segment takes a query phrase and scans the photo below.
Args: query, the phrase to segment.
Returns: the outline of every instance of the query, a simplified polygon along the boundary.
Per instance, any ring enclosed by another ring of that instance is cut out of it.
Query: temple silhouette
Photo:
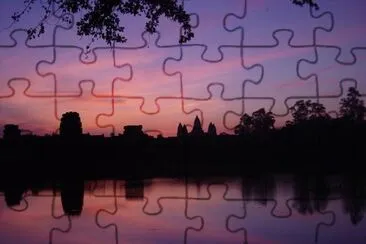
[[[299,100],[289,109],[293,117],[293,121],[287,121],[286,126],[279,128],[274,127],[275,120],[273,114],[262,108],[249,115],[243,114],[232,135],[217,132],[216,126],[211,122],[205,132],[199,119],[196,115],[190,132],[185,124],[179,123],[175,137],[154,137],[144,133],[143,125],[124,125],[122,133],[108,137],[83,134],[82,120],[77,112],[72,111],[64,113],[61,120],[58,134],[39,136],[28,133],[24,135],[18,125],[8,124],[4,126],[3,137],[0,141],[0,152],[3,171],[10,172],[3,177],[11,177],[15,175],[22,175],[22,177],[62,178],[66,177],[76,179],[110,177],[114,178],[135,177],[170,177],[186,175],[241,175],[245,172],[278,172],[282,173],[305,172],[342,172],[346,171],[359,172],[359,165],[365,162],[366,156],[363,152],[366,145],[366,124],[365,119],[366,109],[356,88],[350,88],[347,97],[341,100],[340,117],[333,118],[327,113],[323,105],[312,101]]]

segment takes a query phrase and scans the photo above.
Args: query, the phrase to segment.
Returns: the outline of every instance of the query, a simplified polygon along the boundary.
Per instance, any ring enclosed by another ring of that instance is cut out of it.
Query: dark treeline
[[[199,119],[196,117],[192,131],[188,133],[187,126],[179,124],[176,137],[152,137],[143,133],[141,125],[125,126],[124,134],[108,137],[82,134],[82,124],[78,112],[69,112],[64,114],[60,122],[59,135],[38,136],[32,135],[22,135],[17,125],[5,125],[4,136],[0,141],[2,177],[12,177],[16,176],[54,178],[74,177],[80,179],[109,177],[172,177],[186,175],[190,176],[235,175],[240,176],[247,173],[262,172],[342,172],[346,171],[361,172],[365,159],[364,149],[366,136],[365,107],[356,88],[350,88],[347,96],[340,101],[340,118],[332,118],[327,114],[323,105],[315,102],[299,100],[289,109],[294,119],[281,128],[274,128],[275,119],[271,113],[260,108],[251,115],[244,114],[235,130],[235,135],[217,134],[215,125],[211,123],[206,134],[202,128]]]
[[[234,180],[235,184],[241,183],[242,201],[253,201],[265,206],[270,203],[277,202],[277,198],[278,184],[282,184],[282,187],[292,187],[292,195],[287,201],[287,206],[304,215],[316,214],[328,210],[333,210],[329,204],[334,201],[341,201],[343,212],[349,215],[350,224],[356,225],[362,221],[366,208],[366,181],[365,177],[344,174],[330,177],[320,174],[306,174],[292,175],[290,179],[283,181],[271,174],[258,174],[235,179],[189,178],[179,178],[174,181],[188,185],[196,185],[198,190],[206,191],[203,186],[207,187],[212,181],[216,184],[231,184],[231,180]],[[32,204],[32,197],[61,197],[62,208],[65,214],[71,216],[78,216],[82,214],[84,202],[84,196],[87,194],[97,197],[123,197],[127,200],[142,200],[147,197],[144,192],[149,192],[154,186],[151,179],[131,179],[107,181],[102,180],[92,181],[76,180],[72,179],[53,181],[38,180],[26,181],[21,179],[5,180],[0,181],[0,192],[3,196],[7,206],[13,209],[17,209],[17,206],[22,205],[22,201],[29,201],[28,204]],[[287,182],[287,186],[283,185],[284,182]],[[106,182],[113,183],[108,185]]]

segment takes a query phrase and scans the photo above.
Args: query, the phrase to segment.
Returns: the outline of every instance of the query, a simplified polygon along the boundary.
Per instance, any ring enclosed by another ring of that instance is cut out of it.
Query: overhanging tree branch
[[[124,31],[125,27],[121,25],[120,16],[125,15],[142,16],[146,17],[145,30],[151,34],[156,32],[159,24],[160,17],[163,16],[181,25],[181,33],[179,39],[179,43],[185,43],[191,40],[194,36],[190,22],[190,16],[184,9],[183,4],[183,0],[39,0],[42,8],[42,16],[39,24],[28,29],[28,35],[31,40],[42,35],[45,31],[45,24],[48,18],[57,13],[54,13],[59,11],[63,12],[59,16],[64,22],[71,23],[72,21],[67,14],[83,13],[81,18],[76,22],[77,30],[77,35],[91,37],[92,41],[99,39],[105,40],[109,46],[115,43],[123,43],[127,41]],[[12,16],[13,22],[18,22],[25,14],[30,12],[36,0],[24,0],[25,7],[21,11],[15,12]],[[314,0],[290,0],[291,3],[299,6],[303,6],[307,5],[316,9],[320,9],[318,5]]]

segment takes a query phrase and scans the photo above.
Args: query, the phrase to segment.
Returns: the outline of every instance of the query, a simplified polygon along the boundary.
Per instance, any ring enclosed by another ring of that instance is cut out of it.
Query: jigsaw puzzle
[[[39,135],[56,134],[62,114],[72,110],[80,112],[84,133],[108,136],[124,133],[124,126],[141,124],[145,133],[152,136],[176,136],[179,122],[191,131],[196,115],[206,132],[210,123],[215,124],[218,134],[233,134],[241,116],[262,108],[273,113],[276,119],[276,126],[283,126],[289,115],[289,108],[299,99],[323,103],[331,116],[338,117],[339,102],[347,93],[348,87],[357,87],[366,103],[365,61],[366,55],[365,12],[366,4],[364,0],[344,1],[340,0],[320,1],[320,10],[295,6],[290,1],[248,0],[181,0],[190,16],[195,37],[190,42],[179,44],[180,26],[165,18],[161,19],[157,34],[150,35],[146,32],[144,18],[127,15],[120,18],[126,25],[127,42],[108,46],[104,41],[78,37],[76,23],[80,16],[67,14],[52,6],[43,37],[28,39],[26,28],[39,23],[39,19],[29,16],[22,22],[11,22],[9,9],[24,9],[24,0],[0,2],[0,135],[5,124],[18,124],[23,132]],[[158,179],[104,180],[80,182],[77,186],[66,182],[43,186],[30,186],[16,181],[9,186],[0,179],[0,243],[60,243],[64,244],[109,243],[272,243],[341,243],[363,244],[366,237],[364,216],[366,201],[365,181],[355,177],[342,179],[341,187],[328,184],[339,181],[313,177],[295,178],[263,176],[238,179]],[[34,1],[37,16],[42,1]]]

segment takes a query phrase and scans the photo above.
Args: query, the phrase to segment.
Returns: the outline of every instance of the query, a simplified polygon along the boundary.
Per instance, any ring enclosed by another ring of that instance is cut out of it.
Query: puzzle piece
[[[96,221],[96,215],[99,210],[104,208],[108,209],[114,206],[114,197],[98,197],[91,191],[86,191],[78,192],[80,187],[84,188],[84,184],[80,185],[74,182],[68,183],[65,182],[61,184],[61,197],[56,198],[55,208],[57,212],[67,214],[62,218],[70,221],[71,227],[68,231],[64,233],[59,231],[53,233],[52,239],[52,243],[56,244],[59,243],[65,244],[70,243],[115,243],[115,237],[113,231],[99,228],[95,221]],[[67,215],[76,210],[81,210],[80,215],[72,216],[74,215]],[[81,209],[79,209],[80,197],[82,198],[81,203]]]
[[[244,86],[244,97],[248,96],[252,98],[255,97],[258,99],[275,99],[276,103],[271,111],[277,116],[284,116],[288,114],[288,108],[287,99],[300,99],[310,97],[314,97],[317,93],[317,85],[315,79],[303,80],[299,78],[297,69],[299,60],[310,57],[314,59],[315,53],[315,49],[310,47],[294,47],[289,44],[293,36],[291,32],[283,31],[275,32],[273,37],[277,40],[277,44],[272,46],[260,46],[244,47],[244,63],[248,65],[253,65],[259,62],[263,67],[264,71],[262,79],[258,82],[246,82]],[[286,44],[285,40],[289,40]]]
[[[9,124],[18,124],[21,129],[26,129],[35,132],[40,135],[48,133],[49,134],[55,132],[59,125],[59,123],[55,118],[55,99],[41,93],[37,94],[30,93],[30,88],[33,81],[21,79],[23,80],[10,80],[7,87],[6,91],[9,91],[6,96],[0,97],[0,125]],[[1,130],[0,134],[2,134]]]
[[[199,195],[199,189],[202,187],[196,188],[198,187],[197,182],[192,179],[153,179],[147,187],[146,184],[146,180],[144,181],[145,185],[145,192],[144,196],[146,203],[143,208],[143,212],[148,215],[158,215],[163,212],[163,208],[162,201],[169,200],[183,200],[187,199],[187,191],[189,195],[188,200],[192,198],[196,199],[202,196]],[[128,189],[126,186],[126,190]]]
[[[121,65],[117,65],[114,61],[114,50],[109,48],[96,48],[92,50],[90,55],[88,55],[88,60],[84,60],[83,54],[85,54],[82,48],[75,46],[70,46],[66,47],[56,47],[52,61],[41,61],[37,66],[37,71],[44,77],[53,77],[57,83],[56,90],[57,94],[71,94],[78,90],[79,83],[83,81],[93,81],[95,84],[95,93],[98,95],[112,95],[113,88],[117,82],[127,82],[131,80],[132,71],[130,65],[125,63]]]
[[[116,205],[111,209],[107,211],[100,211],[97,216],[97,221],[101,228],[109,228],[114,227],[116,232],[116,243],[144,243],[148,240],[153,240],[158,243],[186,243],[187,233],[191,228],[198,230],[202,224],[197,217],[189,219],[186,212],[187,206],[186,198],[176,199],[160,199],[159,203],[162,205],[164,210],[157,215],[156,214],[150,215],[145,214],[142,210],[147,203],[146,198],[132,199],[124,197],[120,197],[116,199]],[[172,221],[177,224],[171,225]]]
[[[226,221],[227,217],[233,214],[239,216],[243,215],[243,203],[241,200],[235,201],[226,201],[225,196],[229,188],[227,184],[208,183],[206,182],[202,184],[202,188],[207,190],[207,197],[200,196],[195,199],[190,199],[188,202],[188,216],[201,216],[204,221],[202,230],[198,232],[196,231],[189,231],[188,236],[188,243],[243,243],[243,235],[240,233],[231,233],[227,228],[227,223]]]
[[[60,19],[54,29],[54,34],[53,32],[54,40],[54,45],[57,47],[65,47],[63,48],[72,47],[78,47],[82,52],[82,57],[88,57],[87,54],[93,49],[97,47],[107,47],[107,43],[103,40],[96,38],[93,39],[91,36],[82,36],[78,35],[77,24],[81,19],[85,13],[79,14],[73,14],[69,13],[65,14],[61,8],[59,8],[60,4],[59,3],[56,10],[54,5],[56,4],[52,3],[53,9],[53,17]],[[64,22],[60,20],[66,20],[67,26]]]
[[[159,110],[155,102],[154,104],[155,99],[159,97],[174,98],[181,98],[181,82],[178,77],[170,77],[165,72],[165,57],[169,56],[176,57],[179,55],[179,48],[163,48],[158,45],[159,33],[154,35],[155,39],[154,45],[150,45],[147,39],[148,33],[144,32],[141,37],[145,39],[145,44],[144,48],[116,48],[115,53],[116,64],[129,62],[128,63],[132,66],[133,72],[130,82],[116,85],[114,89],[114,94],[117,96],[122,96],[126,98],[137,98],[144,99],[144,103],[141,109],[142,112],[147,113],[155,113]]]
[[[333,23],[330,29],[317,28],[316,33],[316,41],[318,45],[325,46],[331,46],[339,48],[338,52],[335,59],[340,62],[353,62],[358,58],[352,52],[354,47],[366,47],[366,38],[364,34],[365,28],[366,17],[363,10],[366,6],[365,1],[359,0],[352,1],[352,4],[341,0],[333,0],[331,1],[325,1],[321,3],[321,9],[332,12]],[[313,15],[319,15],[316,10]]]
[[[344,81],[353,81],[357,83],[357,88],[361,94],[365,95],[366,87],[366,83],[362,81],[365,79],[366,71],[362,68],[366,58],[366,49],[355,49],[354,52],[356,58],[355,62],[347,63],[340,63],[336,61],[336,59],[339,49],[334,47],[316,47],[317,53],[316,59],[310,60],[303,60],[299,62],[299,75],[304,79],[312,79],[315,77],[317,80],[317,93],[319,98],[336,97],[342,94],[341,85]],[[338,110],[339,104],[332,104],[334,105],[328,108],[330,110]]]
[[[289,176],[282,176],[278,177],[275,177],[275,186],[269,185],[273,190],[272,194],[264,196],[266,200],[267,198],[266,204],[267,202],[273,205],[271,212],[271,215],[275,218],[285,219],[290,217],[292,214],[292,209],[289,208],[289,199],[293,199],[293,188],[292,190],[291,186],[293,183],[293,177]],[[255,183],[254,186],[258,185],[258,183]],[[268,183],[264,186],[268,187]],[[268,178],[267,180],[264,182],[268,182]],[[245,185],[242,186],[245,187]],[[263,198],[263,196],[260,197]]]
[[[55,9],[52,9],[53,14],[50,14],[48,18],[44,23],[45,30],[43,34],[38,37],[37,35],[34,39],[30,39],[28,42],[30,46],[39,47],[39,48],[44,47],[53,47],[58,44],[57,43],[57,38],[56,34],[59,29],[61,29],[68,30],[72,28],[73,24],[72,19],[72,15],[70,14],[57,14]],[[32,26],[33,27],[34,27],[38,25],[38,23]],[[51,2],[52,6],[54,6],[54,2]],[[67,20],[67,21],[63,21],[63,20]],[[70,22],[66,22],[68,21],[72,21]],[[60,9],[57,10],[60,11]]]
[[[366,225],[366,221],[364,219],[365,204],[366,200],[365,181],[362,176],[357,175],[347,176],[343,176],[337,179],[339,186],[337,190],[338,194],[334,194],[328,198],[328,203],[325,209],[329,211],[337,213],[337,214],[332,227],[325,229],[319,233],[318,243],[322,244],[327,243],[331,240],[336,240],[336,243],[343,243],[347,242],[360,244],[364,242],[365,236],[364,230]]]
[[[245,4],[244,11],[239,15],[233,14],[229,14],[226,21],[227,27],[230,31],[240,31],[244,37],[241,43],[245,46],[249,45],[250,46],[254,45],[258,46],[263,45],[275,45],[277,41],[273,34],[279,30],[289,30],[295,37],[289,41],[293,45],[315,45],[315,40],[314,31],[321,28],[327,30],[331,30],[332,21],[331,14],[328,12],[322,14],[316,17],[312,15],[311,11],[292,4],[287,1],[280,1],[282,2],[267,0],[258,1],[256,0],[244,0]]]
[[[5,45],[13,43],[10,37],[11,32],[16,29],[26,29],[38,26],[43,16],[44,11],[41,7],[41,1],[34,1],[32,4],[32,9],[28,14],[26,11],[19,22],[14,22],[11,17],[14,12],[18,12],[24,10],[25,6],[24,1],[0,1],[0,9],[4,10],[0,15],[0,45]],[[54,42],[54,30],[56,26],[61,26],[67,29],[70,25],[68,23],[60,21],[61,14],[58,16],[53,14],[54,12],[53,6],[50,10],[50,14],[46,21],[44,21],[45,32],[40,36],[34,39],[30,39],[27,43],[31,46],[40,48],[45,47],[52,47]]]
[[[204,51],[204,47],[198,46],[192,46],[188,47],[182,47],[179,59],[168,58],[166,64],[167,72],[171,75],[178,75],[180,76],[183,88],[183,98],[207,98],[209,95],[207,88],[211,83],[221,83],[225,85],[225,92],[222,97],[229,98],[238,98],[243,97],[243,85],[244,81],[259,82],[262,75],[262,67],[259,65],[249,66],[245,66],[243,62],[243,56],[242,49],[237,47],[222,47],[218,50],[222,51],[223,59],[218,61],[205,61],[200,58],[200,54]],[[199,85],[201,89],[197,89]]]
[[[304,178],[294,178],[283,175],[274,180],[267,177],[262,179],[254,178],[252,182],[244,178],[242,185],[243,194],[242,198],[245,203],[245,212],[243,216],[229,216],[228,221],[228,229],[233,232],[243,232],[245,236],[245,243],[265,243],[269,242],[280,243],[316,243],[319,235],[326,226],[331,226],[334,222],[335,216],[333,212],[325,211],[320,202],[310,197],[312,183]],[[327,199],[327,191],[321,191],[321,187],[326,183],[322,181],[315,181],[316,196],[318,200]],[[286,211],[278,211],[280,205],[285,205]],[[289,186],[293,186],[295,190],[290,192]],[[268,223],[269,228],[263,226],[263,222]],[[242,226],[242,228],[234,228],[231,226]],[[286,226],[286,232],[280,229]],[[260,224],[257,220],[261,219]],[[274,191],[275,187],[278,190]]]
[[[366,222],[363,218],[356,224],[351,223],[352,213],[344,213],[344,202],[341,200],[332,200],[328,205],[327,210],[333,211],[337,213],[335,221],[334,226],[324,229],[319,233],[318,242],[319,244],[328,243],[336,240],[335,244],[336,243],[345,243],[349,242],[351,243],[360,244],[364,242],[366,235],[364,231],[366,226]],[[363,216],[364,210],[361,210],[361,216]]]
[[[257,175],[253,176],[246,176],[241,179],[234,182],[232,187],[230,184],[229,190],[225,196],[225,199],[229,201],[256,201],[260,203],[265,206],[270,202],[272,205],[271,213],[272,217],[277,218],[287,218],[291,216],[292,212],[288,205],[288,199],[293,199],[293,194],[292,190],[289,186],[292,179],[292,177],[288,176],[277,176],[275,177],[271,175]],[[236,216],[239,219],[244,217]],[[276,189],[282,189],[279,191]]]
[[[178,23],[174,21],[170,20],[164,16],[164,17],[160,18],[159,21],[159,26],[157,26],[157,31],[161,34],[159,40],[159,46],[170,47],[175,47],[183,45],[179,42],[182,30],[182,26]],[[192,42],[190,41],[185,44],[189,44]],[[135,41],[135,43],[139,43],[137,42]]]
[[[190,187],[185,184],[184,180],[166,179],[153,179],[150,186],[146,189],[144,196],[146,199],[146,204],[143,208],[143,213],[150,215],[156,215],[160,214],[163,210],[161,203],[164,199],[168,200],[172,200],[176,199],[180,200],[185,199],[186,195],[186,187]]]
[[[7,88],[8,81],[15,78],[20,79],[27,79],[32,80],[32,85],[29,90],[33,93],[42,93],[45,95],[54,96],[55,82],[50,78],[40,79],[39,73],[36,69],[38,62],[43,59],[51,59],[52,55],[52,47],[33,47],[28,44],[27,33],[23,30],[13,30],[10,35],[13,43],[10,45],[0,46],[0,71],[1,75],[0,82],[0,96],[7,95],[9,91]]]
[[[318,97],[316,96],[311,98],[311,97],[305,100],[309,100],[312,102],[318,102],[324,105],[328,114],[333,118],[337,118],[341,116],[339,112],[340,103],[342,98],[346,97],[349,88],[351,87],[355,87],[357,88],[359,83],[356,82],[358,81],[352,80],[343,80],[338,83],[339,87],[339,91],[336,90],[336,89],[331,92],[330,95],[326,95],[326,93]],[[288,103],[291,107],[295,103],[297,99],[290,99],[289,98]],[[364,96],[360,98],[366,102]]]
[[[197,114],[201,119],[202,117],[199,112],[195,112],[188,114],[184,112],[181,99],[159,98],[154,101],[158,109],[155,113],[147,114],[141,111],[145,101],[141,99],[121,98],[115,97],[112,102],[112,108],[110,113],[101,114],[98,118],[98,124],[102,127],[113,127],[116,132],[123,133],[123,126],[130,125],[139,124],[143,125],[143,130],[148,134],[156,132],[165,136],[176,136],[178,123],[186,124],[188,128],[191,128],[195,117]]]
[[[207,6],[207,2],[198,0],[184,0],[184,10],[189,13],[191,17],[190,23],[193,28],[191,29],[194,33],[194,38],[188,42],[183,44],[183,46],[200,46],[201,48],[199,54],[203,60],[210,61],[219,61],[223,59],[223,55],[220,49],[221,46],[240,46],[241,44],[242,33],[232,33],[227,31],[225,24],[226,16],[230,13],[240,13],[244,8],[244,0],[234,0],[229,1],[221,0],[216,0],[210,1],[210,5],[216,7],[212,8]]]
[[[108,126],[102,127],[98,122],[98,118],[99,114],[105,111],[109,111],[112,103],[111,95],[101,96],[96,95],[94,91],[95,85],[94,81],[85,81],[79,83],[79,92],[75,93],[71,95],[61,95],[57,98],[56,103],[56,117],[59,121],[63,114],[70,111],[77,111],[80,115],[82,121],[83,129],[84,133],[88,133],[109,135],[113,132],[113,128]],[[92,105],[93,109],[91,109],[91,103]]]
[[[218,83],[212,83],[206,88],[211,95],[205,99],[195,99],[191,100],[185,99],[184,102],[184,108],[187,113],[190,113],[198,110],[202,111],[203,115],[203,120],[200,122],[205,132],[207,132],[209,123],[214,123],[218,131],[222,132],[231,133],[236,125],[240,122],[240,117],[243,113],[242,109],[243,107],[243,100],[239,98],[240,99],[226,99],[222,97],[225,90],[224,84]]]
[[[315,243],[317,233],[323,231],[322,225],[329,225],[332,221],[333,214],[321,214],[303,215],[294,210],[289,218],[273,218],[270,213],[271,209],[271,205],[275,203],[270,201],[269,205],[263,205],[255,201],[250,201],[245,204],[246,213],[244,218],[240,219],[236,217],[231,217],[229,220],[229,229],[233,231],[237,231],[241,230],[245,232],[246,240],[244,243],[292,243],[305,243],[303,244]],[[238,226],[235,228],[231,227],[233,226]],[[264,227],[262,224],[266,223]],[[240,226],[241,228],[236,228]]]
[[[49,243],[49,238],[53,230],[65,231],[68,227],[68,223],[54,214],[53,209],[53,205],[54,197],[52,191],[44,189],[37,193],[37,195],[28,192],[24,193],[23,197],[19,205],[9,207],[5,206],[5,196],[0,196],[1,215],[0,216],[0,234],[2,242],[10,244],[21,243]],[[14,189],[14,183],[9,190]],[[34,220],[36,220],[36,225],[34,221]]]
[[[11,16],[14,13],[8,13],[4,14],[3,11],[1,15],[0,13],[0,44],[1,46],[14,45],[14,41],[10,36],[11,33],[14,29],[21,28],[18,23],[13,22]],[[10,1],[1,1],[0,4],[0,8],[1,10],[6,9],[13,9],[14,7],[14,2]],[[24,6],[19,7],[19,3],[17,7],[19,9],[24,8]],[[17,26],[14,25],[18,24],[17,25]]]
[[[123,43],[116,43],[115,46],[119,48],[146,48],[146,41],[151,44],[155,38],[153,35],[148,35],[144,36],[140,34],[146,32],[145,27],[147,19],[141,16],[120,15],[121,23],[135,23],[132,25],[125,25],[124,36],[128,39]],[[179,31],[181,26],[176,22],[170,20],[164,16],[159,17],[159,24],[156,28],[159,34],[159,46],[172,47],[179,46]],[[171,33],[178,33],[175,35]]]

